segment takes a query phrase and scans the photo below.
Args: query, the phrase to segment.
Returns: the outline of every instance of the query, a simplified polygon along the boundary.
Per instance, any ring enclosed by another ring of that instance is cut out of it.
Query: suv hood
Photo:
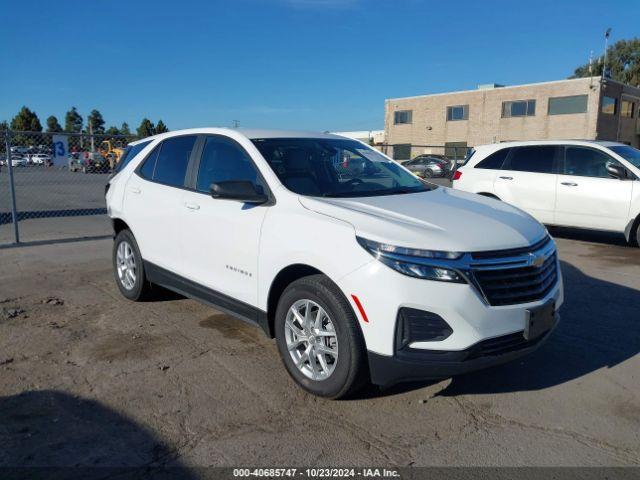
[[[376,241],[400,246],[436,250],[465,252],[514,248],[528,246],[543,238],[546,233],[545,228],[530,215],[501,201],[444,187],[439,187],[431,191],[417,193],[370,197],[342,198],[299,197],[302,205],[308,209],[350,223],[356,231],[356,235]]]

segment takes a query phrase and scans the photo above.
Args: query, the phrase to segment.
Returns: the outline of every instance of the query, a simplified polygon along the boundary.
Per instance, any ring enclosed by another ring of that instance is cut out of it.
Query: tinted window
[[[554,146],[532,146],[530,147],[522,147],[512,148],[508,164],[505,168],[509,170],[540,173],[554,173],[554,158],[558,148]]]
[[[144,163],[140,169],[141,176],[147,179],[151,180],[153,177],[153,173],[155,169],[156,160],[161,147],[161,145],[157,145],[147,157],[144,162]]]
[[[183,186],[190,156],[197,137],[195,136],[182,136],[170,138],[162,142],[160,149],[152,179],[157,182],[173,186]]]
[[[143,142],[135,145],[127,146],[122,155],[119,162],[116,167],[116,172],[120,171],[148,145],[150,141],[146,142]]]
[[[603,113],[615,115],[616,113],[617,99],[612,97],[604,96],[603,95],[602,102],[602,109],[601,107],[602,113]]]
[[[249,181],[255,184],[259,183],[257,171],[250,158],[241,148],[231,141],[222,137],[207,137],[200,162],[197,180],[197,190],[204,192],[209,192],[211,184],[215,182],[230,181]]]
[[[508,147],[495,152],[480,162],[474,168],[487,169],[501,169],[509,151]]]
[[[459,105],[457,106],[451,106],[447,107],[447,121],[466,120],[468,119],[468,105]]]
[[[550,115],[583,113],[587,112],[587,107],[588,95],[576,95],[574,96],[549,98],[548,109],[549,116]]]
[[[412,123],[412,111],[410,110],[407,110],[403,111],[398,111],[394,112],[394,124],[408,124]]]
[[[606,168],[608,163],[620,164],[605,153],[595,149],[579,147],[567,147],[565,157],[565,174],[570,175],[604,178],[610,178]]]
[[[608,148],[613,151],[640,169],[640,150],[637,149],[630,146],[613,146]]]

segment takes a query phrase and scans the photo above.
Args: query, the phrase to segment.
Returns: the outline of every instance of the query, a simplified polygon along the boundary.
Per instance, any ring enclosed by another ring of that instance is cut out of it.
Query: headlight
[[[359,237],[355,237],[359,244],[377,259],[386,265],[402,274],[416,278],[457,283],[466,283],[465,278],[454,269],[450,268],[446,265],[447,261],[452,261],[461,258],[463,254],[458,252],[434,251],[401,247],[381,243]]]

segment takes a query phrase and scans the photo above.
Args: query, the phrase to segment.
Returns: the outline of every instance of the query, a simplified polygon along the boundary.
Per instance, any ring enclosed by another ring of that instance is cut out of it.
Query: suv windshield
[[[423,182],[378,152],[354,140],[306,138],[269,138],[252,140],[255,145],[281,181],[289,190],[302,195],[330,197],[354,197],[388,195],[421,192],[431,190],[437,187]]]
[[[608,148],[625,159],[640,169],[640,150],[626,145],[621,145],[619,146],[613,146]]]

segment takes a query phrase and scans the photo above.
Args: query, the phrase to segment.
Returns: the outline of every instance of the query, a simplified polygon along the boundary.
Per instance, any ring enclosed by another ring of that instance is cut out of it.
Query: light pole
[[[612,29],[608,28],[605,33],[605,46],[604,50],[603,67],[602,76],[603,80],[607,75],[606,73],[607,65],[607,59],[608,41]]]

